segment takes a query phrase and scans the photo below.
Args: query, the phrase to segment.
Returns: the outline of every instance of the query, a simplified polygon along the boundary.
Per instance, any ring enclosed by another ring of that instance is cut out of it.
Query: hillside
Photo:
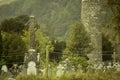
[[[63,38],[65,34],[70,27],[70,25],[74,23],[75,22],[80,20],[80,14],[81,0],[16,0],[9,4],[7,4],[0,6],[0,21],[6,18],[15,16],[24,15],[35,15],[35,16],[37,20],[38,24],[40,24],[40,28],[41,28],[43,32],[52,37],[61,37]]]

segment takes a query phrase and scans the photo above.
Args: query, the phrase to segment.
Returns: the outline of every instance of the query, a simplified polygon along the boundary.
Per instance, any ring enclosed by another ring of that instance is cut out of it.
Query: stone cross
[[[36,25],[35,17],[34,16],[30,16],[29,25],[30,38],[30,48],[33,49],[35,48],[35,33],[37,29],[37,23]]]
[[[29,37],[30,43],[29,41],[30,46],[30,50],[29,48],[28,53],[25,53],[24,61],[24,65],[27,69],[27,73],[28,75],[31,74],[35,74],[36,76],[37,72],[38,71],[36,71],[39,66],[39,62],[40,58],[39,59],[40,55],[40,54],[36,52],[35,47],[35,33],[38,27],[37,22],[36,24],[35,17],[34,16],[30,16],[30,18],[28,22],[25,24],[29,26],[29,30],[30,36]]]

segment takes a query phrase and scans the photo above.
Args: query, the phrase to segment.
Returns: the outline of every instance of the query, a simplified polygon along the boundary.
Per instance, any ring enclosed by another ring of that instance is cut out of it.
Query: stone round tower
[[[103,3],[102,0],[82,0],[81,7],[82,7],[81,10],[81,18],[82,22],[84,25],[86,29],[90,35],[91,39],[91,43],[93,46],[93,50],[90,55],[89,53],[88,56],[89,57],[91,62],[93,63],[94,62],[101,62],[102,60],[102,27],[104,23],[104,10],[103,12],[102,7]]]

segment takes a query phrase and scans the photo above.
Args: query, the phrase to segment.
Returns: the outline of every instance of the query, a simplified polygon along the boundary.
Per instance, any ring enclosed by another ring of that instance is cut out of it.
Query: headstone
[[[14,65],[10,68],[10,72],[15,76],[17,76],[18,72],[19,74],[19,69],[18,64],[12,64]]]
[[[117,69],[118,72],[120,72],[120,64],[118,64]]]
[[[8,78],[8,80],[16,80],[13,78]]]
[[[37,74],[36,63],[32,61],[31,60],[28,64],[27,73],[27,75],[34,74],[32,75],[36,75]]]
[[[9,72],[7,66],[5,65],[3,65],[1,69],[1,74],[0,75],[3,77],[7,78],[13,76],[12,73]],[[0,80],[1,80],[1,79],[0,78]]]
[[[63,75],[64,73],[64,66],[63,68],[62,64],[59,64],[57,67],[56,77],[59,77]]]
[[[6,65],[3,65],[1,69],[1,71],[6,72],[8,72],[8,69]]]
[[[113,63],[109,62],[107,68],[108,70],[112,69],[112,64]]]

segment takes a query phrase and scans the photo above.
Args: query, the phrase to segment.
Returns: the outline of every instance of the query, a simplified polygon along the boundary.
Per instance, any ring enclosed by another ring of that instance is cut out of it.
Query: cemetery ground
[[[33,74],[26,74],[26,72],[22,71],[18,73],[14,74],[16,75],[11,74],[11,72],[3,72],[3,73],[1,72],[0,76],[0,80],[120,80],[120,69],[119,66],[120,68],[119,64],[118,66],[113,66],[107,65],[109,66],[103,66],[101,67],[100,63],[99,66],[95,68],[91,68],[89,67],[88,69],[88,67],[85,69],[84,70],[80,68],[78,70],[74,70],[74,68],[70,68],[69,67],[68,65],[67,68],[64,67],[60,64],[58,66],[51,68],[53,67],[49,67],[48,70],[48,72],[45,71],[45,69],[40,69],[38,74],[37,75]],[[70,70],[66,69],[69,68],[69,69]],[[94,66],[96,66],[95,64]]]
[[[28,75],[20,74],[15,78],[17,79],[11,79],[13,78],[10,79],[9,77],[9,79],[3,76],[0,76],[0,80],[120,80],[120,72],[108,71],[104,72],[102,71],[97,71],[99,72],[94,72],[88,73],[90,72],[82,73],[78,72],[70,73],[66,73],[60,77],[57,77],[54,75],[49,76],[48,78],[45,76],[39,75],[41,74],[34,76],[36,75]]]

